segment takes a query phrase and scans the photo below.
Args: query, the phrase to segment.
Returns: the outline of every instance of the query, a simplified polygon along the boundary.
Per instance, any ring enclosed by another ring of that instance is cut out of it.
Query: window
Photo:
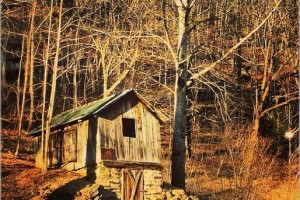
[[[135,120],[133,119],[126,118],[122,118],[123,134],[124,137],[130,137],[134,138],[136,137],[135,126]]]

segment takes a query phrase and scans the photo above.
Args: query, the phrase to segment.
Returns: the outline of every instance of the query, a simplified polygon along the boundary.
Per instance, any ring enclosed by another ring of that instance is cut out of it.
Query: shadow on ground
[[[87,168],[87,176],[73,180],[56,189],[48,195],[47,195],[46,199],[51,200],[72,200],[76,198],[81,199],[114,199],[118,199],[116,193],[110,190],[105,189],[103,186],[97,184],[96,179],[96,174],[95,172],[96,170],[94,166],[91,166]],[[86,188],[88,189],[83,189]]]

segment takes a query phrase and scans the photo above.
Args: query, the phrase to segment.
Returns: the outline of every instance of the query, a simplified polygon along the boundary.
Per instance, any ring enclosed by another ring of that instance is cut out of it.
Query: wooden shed
[[[168,119],[133,89],[129,89],[124,92],[107,97],[59,114],[52,119],[48,153],[48,167],[61,167],[70,170],[74,170],[86,168],[88,173],[93,173],[89,176],[95,176],[95,182],[110,190],[120,199],[146,199],[161,195],[161,185],[162,181],[161,174],[160,155],[161,147],[160,124]],[[41,144],[41,129],[40,127],[28,133],[28,135],[36,137],[36,166],[40,167],[42,163]]]

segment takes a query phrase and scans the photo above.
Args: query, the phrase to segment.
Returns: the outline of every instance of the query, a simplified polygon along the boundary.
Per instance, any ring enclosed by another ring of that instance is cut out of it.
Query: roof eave
[[[164,123],[168,121],[170,119],[167,117],[157,109],[153,106],[151,106],[153,105],[149,103],[151,102],[149,102],[137,92],[134,90],[133,90],[135,94],[141,101],[154,115],[159,121],[160,123]]]
[[[143,97],[137,92],[132,88],[129,89],[124,91],[123,92],[108,99],[108,101],[104,103],[104,105],[95,110],[90,113],[86,114],[87,115],[77,117],[66,123],[56,124],[55,126],[51,126],[51,128],[52,130],[59,129],[59,127],[62,127],[67,125],[72,124],[77,121],[88,117],[92,115],[98,114],[99,112],[105,109],[114,103],[118,101],[118,100],[132,92],[152,113],[159,121],[160,123],[164,123],[169,120],[168,118],[157,109],[153,106]],[[27,133],[26,136],[37,136],[41,134],[42,133],[41,126],[39,126],[39,127]]]

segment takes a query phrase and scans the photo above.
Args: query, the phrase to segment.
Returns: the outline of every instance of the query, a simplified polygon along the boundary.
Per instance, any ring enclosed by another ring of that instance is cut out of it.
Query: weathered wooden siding
[[[63,168],[70,170],[74,170],[101,162],[101,160],[112,160],[136,162],[145,162],[160,163],[160,125],[158,120],[136,96],[128,96],[109,107],[97,116],[91,116],[90,118],[71,126],[65,127],[64,130],[59,130],[56,134],[52,134],[49,141],[49,154],[48,165],[51,166],[62,164]],[[135,127],[136,137],[129,137],[123,136],[122,123],[122,118],[126,118],[135,119]],[[42,162],[40,145],[37,141],[39,145],[36,157],[36,166],[41,167]],[[74,135],[66,133],[66,130],[74,130],[75,128],[78,132]],[[59,141],[62,135],[62,142]],[[58,150],[62,147],[63,151]]]
[[[135,96],[130,98],[125,98],[116,105],[111,106],[108,109],[101,113],[98,119],[98,125],[100,136],[100,145],[102,149],[110,149],[115,152],[117,161],[118,160],[137,162],[154,162],[159,163],[160,153],[160,126],[159,122],[148,110]],[[122,118],[130,118],[135,120],[136,138],[123,136],[122,125]]]
[[[54,167],[57,165],[62,165],[62,167],[68,170],[73,170],[85,167],[87,163],[91,164],[91,159],[96,158],[96,154],[86,155],[88,154],[87,150],[88,142],[91,143],[96,144],[97,142],[91,140],[96,139],[96,133],[92,134],[91,133],[95,130],[91,127],[89,127],[89,121],[87,120],[82,122],[75,125],[66,127],[62,130],[51,133],[49,140],[48,163],[48,167]],[[41,168],[43,163],[42,158],[41,140],[41,136],[38,136],[36,140],[36,167]],[[99,138],[98,136],[98,143],[99,145]],[[88,139],[90,135],[90,140]],[[97,148],[97,146],[94,147]]]
[[[77,125],[77,157],[76,162],[72,163],[69,164],[64,167],[65,169],[72,170],[78,169],[86,166],[87,142],[89,126],[89,122],[87,119],[86,121],[82,121],[82,122],[77,124],[76,127]]]
[[[48,164],[51,166],[60,166],[68,170],[73,170],[83,168],[89,178],[94,181],[96,191],[92,191],[92,197],[88,197],[83,199],[92,199],[100,197],[107,199],[142,199],[146,200],[157,199],[162,199],[162,188],[161,190],[162,179],[160,161],[160,149],[161,145],[160,128],[160,124],[158,120],[136,95],[133,94],[123,97],[96,115],[92,116],[71,126],[65,127],[64,130],[57,130],[56,133],[51,133],[51,137],[49,141]],[[129,128],[127,136],[123,136],[123,118],[131,119],[135,119],[135,136],[132,134],[130,126],[131,120],[127,120]],[[36,141],[38,145],[36,159],[36,166],[41,168],[42,164],[40,139],[40,135]]]

